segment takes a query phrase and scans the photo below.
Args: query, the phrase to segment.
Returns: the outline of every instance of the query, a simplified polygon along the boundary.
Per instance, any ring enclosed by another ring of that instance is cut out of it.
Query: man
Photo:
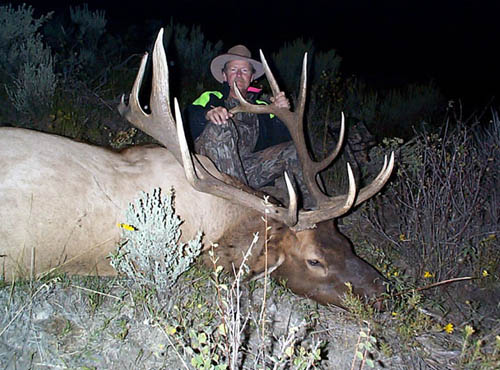
[[[247,101],[254,104],[268,104],[258,99],[260,90],[250,86],[253,81],[265,74],[261,63],[251,58],[251,52],[243,45],[237,45],[212,60],[210,68],[215,79],[223,84],[222,91],[206,91],[187,108],[186,114],[195,151],[210,158],[220,171],[232,176],[255,189],[271,184],[286,171],[296,179],[303,197],[308,198],[308,193],[303,181],[296,150],[286,126],[275,116],[266,114],[239,113],[233,115],[229,110],[239,104],[234,86],[235,81],[240,92]],[[271,103],[279,107],[289,108],[290,104],[284,93],[280,92],[276,97],[271,97]]]

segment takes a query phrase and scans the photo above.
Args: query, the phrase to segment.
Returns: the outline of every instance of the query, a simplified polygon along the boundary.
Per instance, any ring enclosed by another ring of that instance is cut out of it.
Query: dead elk
[[[189,152],[178,107],[175,102],[176,120],[172,114],[169,97],[168,68],[160,30],[152,55],[153,75],[150,102],[151,112],[147,113],[141,108],[138,98],[148,56],[144,55],[127,105],[123,98],[118,111],[130,122],[160,142],[163,146],[133,147],[118,153],[61,137],[18,128],[0,128],[0,251],[4,275],[8,280],[27,273],[38,274],[56,267],[73,274],[113,274],[106,257],[114,249],[120,233],[117,223],[123,221],[127,205],[141,191],[150,191],[157,187],[176,190],[175,209],[183,220],[183,237],[192,238],[198,230],[204,231],[204,244],[218,243],[219,262],[227,269],[240,265],[243,253],[250,245],[255,232],[265,233],[261,215],[267,215],[270,237],[268,245],[267,266],[273,277],[285,280],[292,291],[322,303],[340,305],[348,281],[353,287],[353,291],[360,296],[371,296],[383,291],[382,280],[377,271],[354,254],[347,239],[335,229],[333,220],[377,193],[389,178],[393,167],[393,154],[370,185],[357,191],[351,171],[348,167],[350,183],[347,195],[328,197],[315,180],[318,173],[332,162],[342,146],[343,130],[335,151],[320,162],[313,161],[307,151],[303,130],[303,120],[306,95],[306,56],[304,60],[299,96],[296,110],[248,104],[240,95],[240,105],[234,110],[275,114],[286,124],[296,145],[307,186],[317,204],[312,210],[298,209],[297,197],[291,182],[287,179],[288,194],[287,205],[265,202],[259,193],[243,186],[228,176],[219,172],[208,158]],[[248,263],[253,277],[262,276],[265,267],[264,238],[260,238]],[[274,95],[279,88],[261,52],[261,58]]]

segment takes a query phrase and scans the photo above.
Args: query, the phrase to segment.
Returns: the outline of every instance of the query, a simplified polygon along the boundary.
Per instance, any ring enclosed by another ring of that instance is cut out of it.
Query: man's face
[[[237,86],[243,96],[245,96],[248,88],[253,79],[253,69],[250,63],[246,61],[240,60],[235,60],[227,63],[223,72],[224,81],[228,83],[230,87],[232,96],[235,97],[233,89],[234,82],[236,81]]]

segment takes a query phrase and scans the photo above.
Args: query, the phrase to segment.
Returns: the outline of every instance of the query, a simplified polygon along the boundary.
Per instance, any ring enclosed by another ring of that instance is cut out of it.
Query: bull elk
[[[239,96],[240,104],[235,110],[275,114],[287,125],[296,146],[308,188],[317,205],[311,210],[298,209],[298,200],[292,183],[287,177],[288,199],[280,203],[264,202],[261,194],[240,184],[228,176],[219,172],[207,157],[190,153],[186,141],[178,105],[175,100],[175,121],[172,114],[169,97],[168,70],[161,29],[152,54],[153,76],[150,100],[151,113],[146,113],[141,107],[138,98],[149,54],[144,55],[127,104],[123,98],[118,110],[126,119],[162,144],[133,147],[118,153],[61,137],[19,128],[0,128],[0,251],[3,274],[8,279],[58,268],[72,274],[93,274],[106,275],[114,273],[106,258],[115,247],[120,235],[117,223],[123,221],[127,205],[141,190],[149,192],[157,186],[165,190],[175,188],[175,210],[184,221],[183,236],[188,240],[199,230],[203,231],[205,246],[216,243],[220,263],[228,270],[241,263],[243,253],[250,246],[254,233],[264,229],[263,214],[268,216],[267,266],[273,277],[286,280],[291,291],[322,303],[340,305],[347,282],[351,283],[354,293],[365,297],[383,292],[382,279],[376,270],[354,254],[348,241],[336,228],[333,220],[378,192],[390,176],[394,161],[393,154],[371,184],[357,191],[349,166],[349,189],[347,195],[331,197],[326,195],[316,181],[316,175],[331,163],[341,148],[343,133],[334,152],[321,162],[314,162],[307,151],[303,129],[303,119],[306,96],[306,56],[304,60],[298,103],[295,111],[273,106],[253,106]],[[261,237],[249,261],[250,277],[262,276],[265,266],[264,241]],[[261,58],[274,95],[279,88],[261,52]]]

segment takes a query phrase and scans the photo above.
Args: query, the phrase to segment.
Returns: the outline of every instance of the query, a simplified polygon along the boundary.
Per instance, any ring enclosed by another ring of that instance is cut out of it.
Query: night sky
[[[493,96],[498,94],[500,83],[500,62],[497,54],[500,47],[500,1],[433,0],[407,1],[354,0],[346,1],[305,1],[301,2],[285,1],[215,1],[211,0],[161,1],[142,0],[137,2],[97,1],[87,1],[91,9],[105,9],[111,32],[125,31],[133,24],[141,27],[146,20],[157,19],[168,25],[171,16],[175,21],[188,25],[199,24],[210,41],[223,40],[225,50],[237,43],[245,43],[255,54],[260,47],[268,54],[277,50],[285,42],[300,37],[311,39],[320,50],[335,49],[343,59],[342,68],[344,75],[356,74],[378,87],[395,87],[414,82],[425,82],[432,78],[450,99],[462,98],[465,105],[484,104]],[[58,1],[54,0],[28,1],[36,9],[42,11],[65,9],[71,4],[75,5],[86,1]]]

